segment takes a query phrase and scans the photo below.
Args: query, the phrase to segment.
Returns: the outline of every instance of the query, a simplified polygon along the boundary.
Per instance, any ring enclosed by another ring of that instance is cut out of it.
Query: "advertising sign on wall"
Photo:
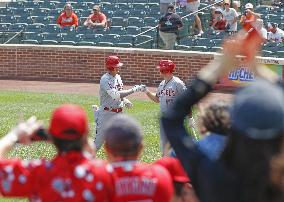
[[[249,84],[255,80],[255,75],[253,71],[251,69],[244,65],[240,65],[233,70],[227,74],[222,78],[220,78],[215,88],[220,89],[231,88],[235,88]],[[283,79],[283,77],[284,65],[280,63],[282,62],[271,60],[266,61],[262,59],[261,61],[257,61],[262,64],[263,64],[263,68],[268,68],[279,76],[279,78]],[[272,63],[273,64],[268,64],[268,63]]]

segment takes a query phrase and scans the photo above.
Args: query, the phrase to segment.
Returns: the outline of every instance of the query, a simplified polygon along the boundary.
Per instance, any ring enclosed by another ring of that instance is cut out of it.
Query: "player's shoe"
[[[93,112],[96,112],[98,110],[98,106],[96,105],[92,105]]]

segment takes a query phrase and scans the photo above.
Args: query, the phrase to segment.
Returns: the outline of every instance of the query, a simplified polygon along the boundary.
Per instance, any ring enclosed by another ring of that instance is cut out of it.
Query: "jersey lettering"
[[[156,187],[157,181],[154,179],[149,178],[145,177],[137,177],[133,176],[135,177],[126,177],[120,178],[116,181],[115,185],[116,189],[116,193],[118,196],[138,194],[139,195],[153,196],[156,190]]]

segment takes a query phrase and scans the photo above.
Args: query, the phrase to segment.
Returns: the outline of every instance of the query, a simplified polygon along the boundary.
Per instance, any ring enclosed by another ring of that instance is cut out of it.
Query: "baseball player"
[[[113,178],[115,195],[114,202],[170,202],[173,195],[173,187],[171,175],[163,166],[144,163],[138,161],[138,160],[143,149],[143,136],[141,131],[141,127],[137,122],[137,121],[126,115],[123,114],[112,117],[107,123],[104,131],[105,141],[105,145],[104,145],[108,160],[110,162],[107,166],[107,170]]]
[[[146,86],[142,85],[136,85],[132,88],[128,90],[123,90],[123,83],[119,74],[119,71],[123,64],[117,56],[110,56],[106,58],[106,62],[105,64],[107,69],[107,73],[102,76],[100,82],[100,93],[99,91],[100,99],[100,106],[98,109],[96,105],[93,105],[94,115],[95,119],[96,129],[95,143],[97,151],[101,148],[104,138],[102,134],[102,129],[104,124],[113,116],[122,112],[124,106],[130,108],[134,105],[125,97],[133,93],[145,90]]]
[[[161,60],[158,66],[156,67],[159,69],[162,76],[164,80],[161,82],[158,88],[156,93],[153,93],[146,89],[145,93],[151,100],[157,103],[160,103],[160,110],[161,114],[165,113],[168,108],[173,104],[175,98],[179,95],[184,91],[185,91],[186,87],[183,81],[177,77],[173,75],[173,72],[176,66],[171,60]],[[160,130],[160,134],[161,138],[160,137],[161,149],[161,150],[164,156],[165,153],[165,147],[168,141],[162,130]]]
[[[37,160],[25,161],[17,159],[5,159],[5,155],[14,147],[17,142],[23,144],[30,143],[32,138],[42,126],[40,122],[33,117],[26,121],[19,124],[0,140],[0,190],[1,196],[12,197],[27,197],[32,201],[50,202],[51,201],[71,202],[86,201],[97,201],[110,202],[113,193],[112,188],[111,177],[106,168],[106,164],[102,161],[91,159],[87,156],[84,148],[87,146],[88,122],[86,114],[81,107],[74,105],[63,105],[55,109],[51,118],[48,134],[46,134],[57,149],[58,153],[52,160]]]

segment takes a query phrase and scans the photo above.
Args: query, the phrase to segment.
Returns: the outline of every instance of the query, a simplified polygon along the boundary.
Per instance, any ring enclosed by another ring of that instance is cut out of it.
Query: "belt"
[[[122,112],[122,108],[111,109],[107,107],[104,107],[105,112],[106,111],[110,111],[113,112],[118,113]]]

